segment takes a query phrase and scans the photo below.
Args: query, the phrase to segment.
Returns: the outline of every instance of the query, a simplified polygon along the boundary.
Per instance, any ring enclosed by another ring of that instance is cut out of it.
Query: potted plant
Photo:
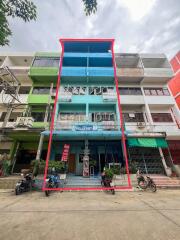
[[[105,174],[107,177],[108,178],[112,180],[114,175],[114,174],[113,170],[109,168],[105,168]]]
[[[10,155],[9,155],[5,153],[1,155],[1,166],[2,170],[0,171],[2,171],[2,175],[6,176],[10,175],[11,171],[11,167],[12,167],[10,159]]]

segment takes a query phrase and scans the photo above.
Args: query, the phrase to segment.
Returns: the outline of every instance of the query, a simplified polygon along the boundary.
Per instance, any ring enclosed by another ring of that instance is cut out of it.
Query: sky
[[[115,38],[115,52],[142,53],[165,53],[170,60],[180,49],[180,0],[98,0],[98,8],[96,13],[90,16],[85,16],[82,0],[33,0],[37,7],[37,20],[26,24],[22,20],[9,18],[10,27],[13,33],[10,39],[10,45],[5,47],[0,47],[0,52],[14,52],[49,51],[60,51],[59,38]]]

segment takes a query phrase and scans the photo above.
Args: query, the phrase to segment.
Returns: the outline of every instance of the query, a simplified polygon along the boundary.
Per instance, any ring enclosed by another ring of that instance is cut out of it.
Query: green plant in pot
[[[12,166],[11,164],[10,155],[9,155],[5,153],[3,155],[2,153],[1,162],[3,175],[6,176],[10,175]]]
[[[120,166],[119,165],[115,165],[110,168],[112,169],[114,174],[117,175],[121,174],[120,173]]]
[[[106,168],[105,169],[105,174],[107,178],[112,179],[114,175],[114,173],[112,169]]]

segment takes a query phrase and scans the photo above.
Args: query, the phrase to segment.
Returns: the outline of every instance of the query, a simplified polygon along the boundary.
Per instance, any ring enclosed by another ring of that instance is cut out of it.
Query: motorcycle
[[[32,190],[33,181],[32,179],[32,175],[30,174],[25,174],[27,175],[22,174],[20,175],[24,178],[22,179],[16,183],[15,190],[15,195],[18,195],[24,192],[27,192]]]
[[[156,189],[156,185],[153,180],[153,179],[148,176],[146,176],[146,178],[141,174],[139,170],[138,169],[136,176],[137,174],[137,179],[138,185],[141,189],[145,190],[149,188],[152,192],[156,192],[157,188]]]
[[[51,189],[55,188],[58,188],[59,186],[60,178],[58,174],[57,173],[53,173],[55,174],[49,175],[47,176],[46,181],[46,188],[53,188]],[[45,196],[47,196],[47,198],[50,194],[51,190],[45,190]]]
[[[109,191],[114,195],[115,194],[114,183],[113,185],[112,179],[111,179],[104,175],[105,176],[102,175],[101,185],[106,188],[110,188],[105,191]]]

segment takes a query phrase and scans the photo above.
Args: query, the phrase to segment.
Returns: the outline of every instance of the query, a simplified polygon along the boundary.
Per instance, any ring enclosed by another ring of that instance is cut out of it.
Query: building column
[[[144,90],[142,86],[141,85],[141,90],[143,95],[145,104],[144,108],[148,121],[148,122],[150,125],[150,129],[153,130],[153,121],[149,107],[148,103],[147,105],[146,97],[144,93]]]
[[[168,167],[165,160],[163,153],[162,148],[159,147],[159,149],[158,147],[159,151],[163,165],[167,176],[171,176],[172,172],[171,168]]]
[[[116,120],[117,123],[117,127],[119,128],[116,128],[120,131],[121,130],[120,125],[120,115],[118,105],[116,102],[116,115],[117,121]],[[125,122],[124,123],[125,125]]]
[[[13,148],[15,149],[13,149],[11,155],[12,153],[12,164],[11,175],[13,173],[17,158],[17,154],[19,149],[20,143],[20,142],[15,141],[14,144]]]
[[[86,107],[86,122],[90,121],[89,120],[89,104],[87,102]]]

